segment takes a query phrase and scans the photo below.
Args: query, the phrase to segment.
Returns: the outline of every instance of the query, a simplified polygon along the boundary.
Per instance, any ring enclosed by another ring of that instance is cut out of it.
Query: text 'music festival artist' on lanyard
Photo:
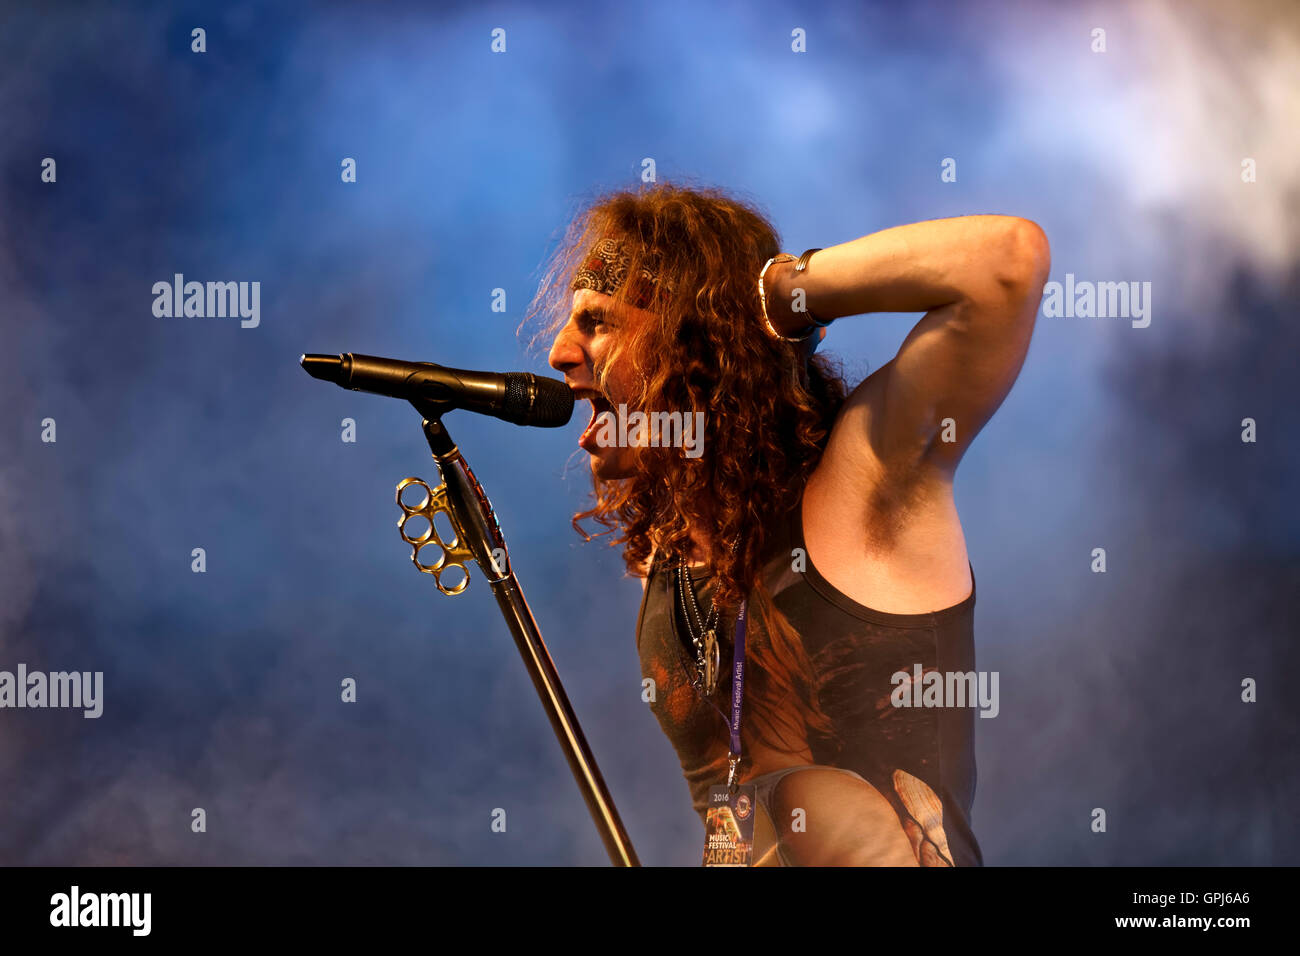
[[[741,758],[741,727],[744,677],[747,599],[742,599],[739,608],[734,641],[733,664],[733,676],[731,701],[729,770],[727,785],[734,792],[737,787],[739,766]]]
[[[733,647],[730,720],[720,709],[696,678],[692,679],[697,691],[724,720],[730,731],[729,766],[726,784],[710,786],[708,790],[703,865],[708,866],[751,866],[754,861],[755,785],[738,783],[742,752],[741,734],[746,655],[747,598],[742,598],[738,610]]]
[[[742,751],[741,732],[745,660],[745,648],[747,599],[741,599],[734,637],[731,696],[731,713],[729,718],[703,693],[697,684],[696,689],[729,726],[730,735],[729,768],[727,786],[734,793],[737,787]]]
[[[731,700],[729,771],[726,784],[709,786],[704,849],[702,863],[706,866],[751,866],[754,862],[754,836],[756,787],[752,784],[739,785],[738,779],[741,756],[741,720],[743,700],[747,601],[742,599],[739,607],[735,635]]]
[[[739,767],[742,757],[741,729],[744,679],[747,598],[742,598],[739,606],[733,648],[731,703],[731,715],[729,719],[713,702],[696,681],[692,682],[700,694],[728,725],[730,733],[729,768],[727,788],[734,794],[738,788]],[[670,577],[669,588],[670,600],[674,600]],[[689,615],[688,611],[683,606],[683,615]],[[733,553],[737,545],[733,541],[732,547]],[[680,573],[687,573],[684,568]]]

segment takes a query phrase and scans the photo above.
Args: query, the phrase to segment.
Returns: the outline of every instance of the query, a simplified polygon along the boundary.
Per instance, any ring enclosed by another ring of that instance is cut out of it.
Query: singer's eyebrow
[[[588,306],[576,311],[575,316],[579,322],[588,322],[598,318],[601,321],[613,325],[609,321],[609,313],[604,307],[598,306]]]

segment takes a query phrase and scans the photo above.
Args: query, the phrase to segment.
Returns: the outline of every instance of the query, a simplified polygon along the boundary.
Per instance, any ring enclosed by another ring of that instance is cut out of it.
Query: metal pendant
[[[718,674],[720,663],[720,652],[714,629],[708,629],[704,635],[702,651],[703,663],[703,681],[706,693],[711,695],[717,686]]]

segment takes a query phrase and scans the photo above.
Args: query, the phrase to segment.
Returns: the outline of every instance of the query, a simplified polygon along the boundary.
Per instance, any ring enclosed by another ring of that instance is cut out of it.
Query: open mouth
[[[591,405],[591,417],[579,440],[579,445],[590,453],[595,453],[599,447],[595,441],[595,434],[597,430],[598,420],[602,412],[613,412],[613,406],[603,393],[591,388],[574,388],[573,392],[576,400],[588,400]]]

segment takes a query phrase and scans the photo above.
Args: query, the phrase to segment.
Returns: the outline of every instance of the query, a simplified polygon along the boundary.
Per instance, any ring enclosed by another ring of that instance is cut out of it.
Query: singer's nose
[[[582,365],[584,361],[584,354],[575,334],[573,324],[569,323],[561,329],[553,343],[548,356],[548,361],[551,367],[561,372],[566,372]]]
[[[314,378],[337,383],[340,379],[343,369],[342,355],[308,354],[301,355],[300,365]]]

